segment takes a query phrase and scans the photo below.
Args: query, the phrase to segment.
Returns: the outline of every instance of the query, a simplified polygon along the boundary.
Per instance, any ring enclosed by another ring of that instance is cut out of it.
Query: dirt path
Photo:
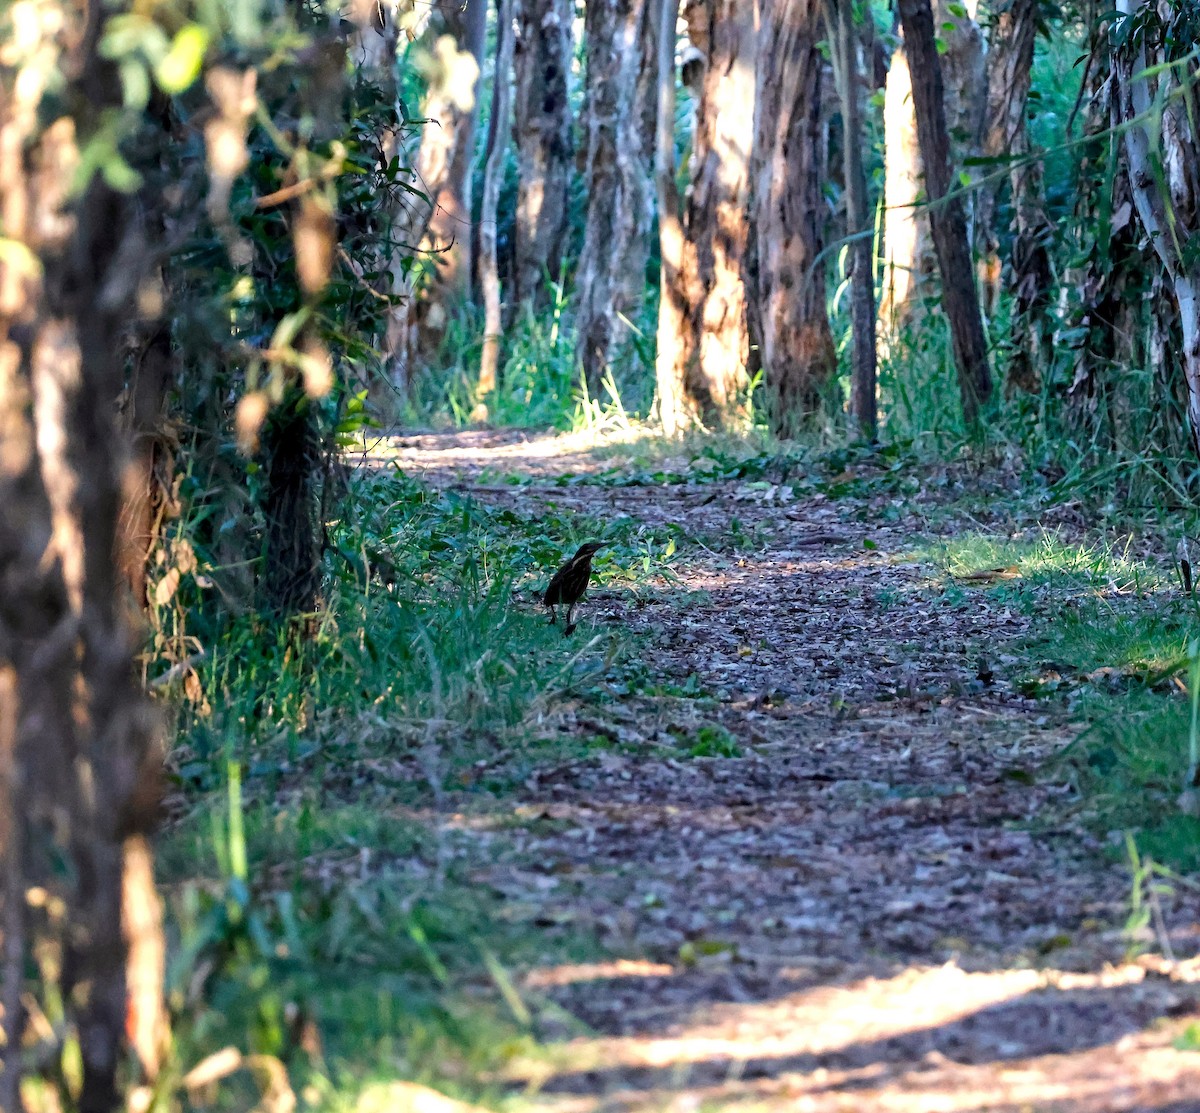
[[[638,636],[657,689],[557,704],[539,729],[607,739],[593,755],[536,770],[500,816],[513,851],[476,875],[543,928],[566,923],[596,931],[621,962],[530,969],[522,982],[553,1055],[513,1071],[531,1103],[550,1110],[754,1109],[891,1111],[1200,1110],[1200,1055],[1171,1047],[1200,1007],[1196,965],[1123,961],[1129,878],[1063,808],[1065,788],[1039,772],[1071,736],[1067,722],[1005,681],[1003,663],[1029,622],[986,588],[949,595],[931,586],[939,573],[921,551],[931,538],[980,527],[1009,534],[1032,524],[932,511],[949,500],[936,475],[899,502],[895,491],[837,499],[737,481],[657,486],[558,485],[556,476],[599,466],[581,447],[554,441],[466,435],[408,439],[397,449],[405,470],[532,516],[551,506],[607,520],[621,513],[652,525],[673,522],[705,545],[684,546],[672,566],[679,579],[646,591],[595,590],[575,637]],[[1178,954],[1195,954],[1196,909],[1180,903],[1171,910]],[[494,482],[495,471],[534,477],[522,487]]]

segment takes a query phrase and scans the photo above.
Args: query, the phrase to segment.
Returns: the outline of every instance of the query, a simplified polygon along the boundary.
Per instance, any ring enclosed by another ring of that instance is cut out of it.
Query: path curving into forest
[[[676,579],[594,588],[574,638],[600,655],[612,637],[634,641],[653,683],[598,699],[563,695],[529,729],[611,743],[534,769],[513,798],[496,802],[491,830],[504,830],[507,850],[478,862],[474,880],[504,897],[532,931],[569,926],[597,934],[611,958],[598,962],[549,964],[521,972],[520,985],[550,1054],[515,1064],[507,1081],[534,1108],[561,1111],[748,1109],[899,1111],[1200,1111],[1200,1054],[1172,1047],[1200,1010],[1200,963],[1124,959],[1129,876],[1067,806],[1066,788],[1045,771],[1073,734],[1061,713],[1021,694],[1004,677],[1031,622],[987,589],[943,593],[929,545],[967,529],[1012,534],[1014,521],[949,509],[947,473],[931,471],[908,495],[847,483],[844,499],[736,480],[632,486],[559,481],[612,466],[572,439],[474,433],[400,438],[389,452],[407,473],[529,517],[551,507],[610,522],[621,514],[652,526],[675,522],[690,539],[671,563]],[[1197,907],[1178,896],[1169,913],[1177,955],[1196,953]],[[461,827],[486,834],[490,821],[475,815]]]

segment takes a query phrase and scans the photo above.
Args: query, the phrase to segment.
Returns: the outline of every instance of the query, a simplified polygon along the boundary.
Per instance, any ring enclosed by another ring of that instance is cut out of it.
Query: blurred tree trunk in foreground
[[[128,444],[118,430],[115,405],[123,384],[122,336],[136,313],[141,278],[150,255],[133,197],[110,186],[128,169],[114,150],[78,194],[68,194],[83,152],[97,153],[95,142],[124,102],[115,69],[97,53],[106,15],[98,0],[29,23],[6,57],[0,113],[0,194],[8,246],[0,269],[0,311],[6,334],[0,354],[0,775],[4,876],[0,928],[3,932],[5,1069],[0,1076],[0,1106],[16,1111],[20,1061],[56,1064],[47,1080],[64,1108],[73,1102],[58,1071],[66,1043],[77,1047],[82,1070],[75,1106],[90,1113],[116,1108],[127,1021],[136,1035],[141,1017],[127,1014],[126,934],[156,923],[146,833],[155,813],[156,766],[150,720],[133,678],[130,611],[114,560]],[[33,962],[44,992],[24,1010],[18,1002]],[[21,1033],[20,1017],[41,1009],[50,1031]],[[140,893],[144,914],[122,923],[123,885],[128,904]],[[55,72],[62,77],[53,102],[43,100],[44,83]],[[76,29],[66,46],[55,30],[59,26]]]
[[[987,57],[988,93],[981,154],[998,161],[1008,157],[1014,161],[1009,173],[1014,235],[1007,281],[1014,296],[1007,381],[1009,386],[1034,393],[1040,388],[1042,367],[1050,363],[1053,328],[1051,301],[1056,282],[1051,256],[1054,230],[1046,213],[1040,161],[1027,161],[1030,149],[1026,125],[1026,114],[1040,14],[1040,0],[1013,0],[1012,5],[996,15],[992,26]],[[979,190],[978,239],[984,253],[984,305],[989,314],[994,311],[999,291],[999,236],[995,224],[997,182]]]
[[[943,309],[950,329],[964,416],[968,423],[975,423],[993,390],[982,318],[978,301],[966,219],[961,193],[951,193],[954,188],[942,73],[930,0],[897,0],[913,80],[912,91],[929,208],[928,213],[940,271]]]
[[[647,126],[643,113],[656,99],[646,95],[644,83],[657,90],[656,65],[646,65],[647,46],[657,40],[653,17],[658,8],[644,0],[592,0],[586,5],[587,109],[588,142],[585,179],[588,200],[584,242],[576,278],[576,325],[578,357],[591,395],[596,396],[616,354],[624,327],[619,320],[633,309],[645,284],[644,269],[650,220],[648,193],[654,183],[650,168],[653,121]]]
[[[758,0],[760,26],[754,146],[752,169],[755,271],[749,302],[751,334],[759,353],[774,427],[783,434],[795,430],[817,411],[837,366],[827,311],[824,267],[820,261],[825,204],[820,171],[824,163],[821,91],[824,62],[819,45],[826,36],[820,0]]]
[[[516,0],[517,35],[514,44],[515,92],[514,132],[518,166],[518,184],[515,235],[515,302],[535,309],[546,304],[548,297],[547,281],[559,280],[569,218],[569,186],[573,152],[572,119],[568,82],[572,56],[573,0]]]

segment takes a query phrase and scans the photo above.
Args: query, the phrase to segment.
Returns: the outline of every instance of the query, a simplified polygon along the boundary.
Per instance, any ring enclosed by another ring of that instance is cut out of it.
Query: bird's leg
[[[550,606],[551,615],[550,624],[556,624],[556,607],[553,603]]]
[[[576,604],[572,603],[568,607],[566,622],[566,626],[570,628],[572,624],[572,617]]]

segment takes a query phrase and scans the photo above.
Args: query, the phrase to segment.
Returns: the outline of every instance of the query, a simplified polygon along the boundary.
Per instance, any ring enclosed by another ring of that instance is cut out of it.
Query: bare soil
[[[1081,822],[1068,786],[1053,776],[1053,760],[1077,730],[1060,710],[1024,696],[1006,679],[1031,621],[984,586],[947,596],[942,572],[928,559],[929,540],[975,529],[1005,536],[1042,525],[1005,510],[1001,482],[994,512],[955,512],[962,477],[931,468],[917,491],[835,499],[731,481],[637,487],[557,484],[557,477],[605,467],[582,441],[494,433],[402,438],[392,449],[406,471],[532,516],[549,505],[606,519],[623,513],[651,525],[673,522],[704,543],[682,546],[670,577],[634,590],[594,588],[574,639],[599,653],[613,634],[637,640],[644,663],[667,692],[697,685],[707,698],[614,691],[608,701],[561,699],[531,729],[609,741],[584,757],[539,767],[496,813],[512,849],[495,861],[482,856],[474,878],[511,901],[515,915],[549,930],[565,924],[595,932],[618,960],[524,970],[521,983],[551,1054],[517,1064],[509,1081],[534,1108],[562,1111],[745,1109],[823,1111],[1200,1111],[1200,1054],[1172,1047],[1200,1010],[1200,964],[1126,958],[1129,876],[1111,846]],[[1178,894],[1166,909],[1176,955],[1196,954],[1196,907]],[[706,728],[735,742],[737,756],[693,757],[679,749]],[[496,470],[533,477],[522,487],[493,481]],[[1076,529],[1069,511],[1057,511],[1057,525]]]

